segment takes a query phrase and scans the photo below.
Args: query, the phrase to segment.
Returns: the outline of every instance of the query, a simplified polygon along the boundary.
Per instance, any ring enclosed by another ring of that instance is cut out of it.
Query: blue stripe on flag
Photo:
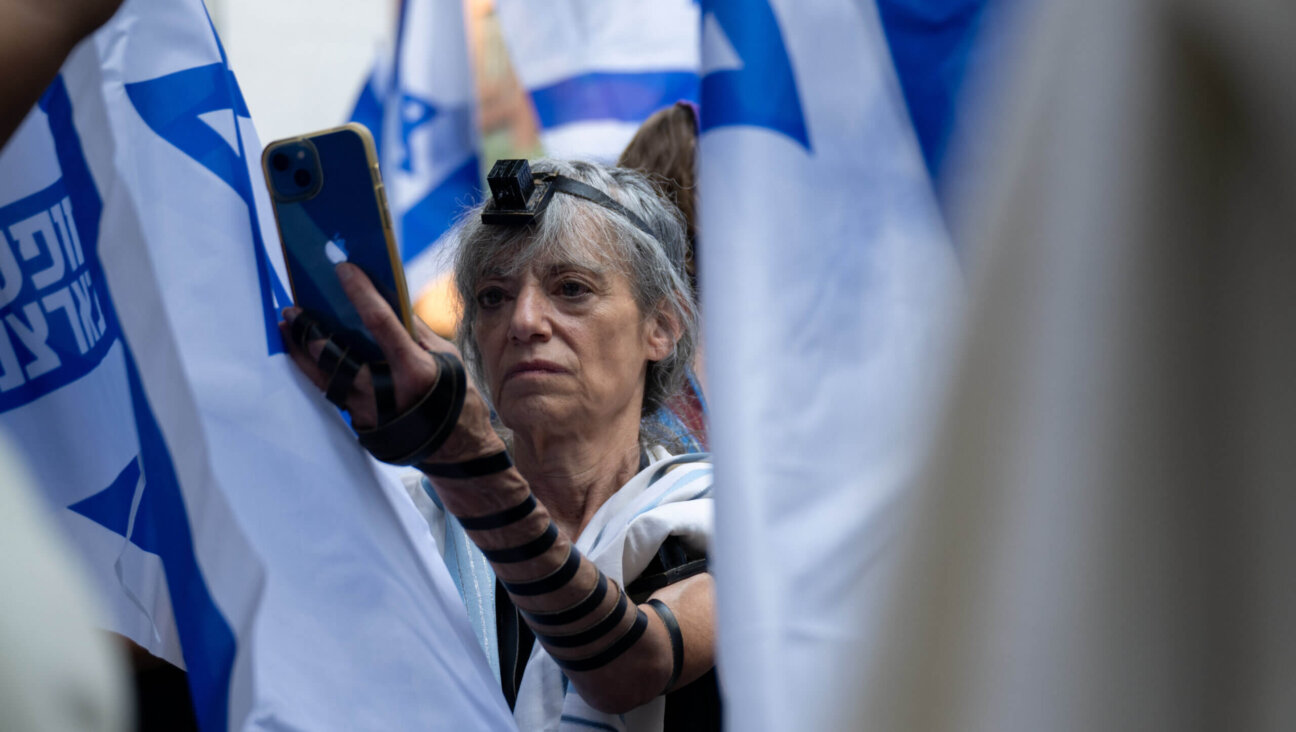
[[[473,155],[451,173],[422,199],[409,208],[401,219],[401,253],[404,261],[408,262],[424,251],[449,229],[456,219],[467,209],[481,200],[478,157]]]
[[[247,206],[263,304],[268,356],[285,352],[278,331],[279,314],[276,302],[286,305],[289,301],[286,290],[271,266],[261,233],[242,136],[237,123],[240,110],[247,111],[232,72],[222,62],[176,72],[150,80],[125,84],[127,95],[139,115],[153,131],[210,171],[232,188]],[[235,124],[236,149],[201,119],[199,115],[229,109]]]
[[[363,125],[369,130],[373,138],[378,159],[382,161],[382,150],[383,140],[382,129],[383,105],[377,87],[377,73],[371,72],[357,100],[349,120]]]
[[[126,357],[146,485],[139,507],[131,539],[143,549],[158,554],[161,558],[185,661],[196,714],[203,729],[219,730],[228,729],[229,688],[236,648],[234,634],[215,604],[198,565],[187,513],[169,451],[146,397],[133,356],[127,347]]]
[[[777,18],[768,0],[702,0],[702,12],[711,14],[742,62],[741,68],[713,71],[703,78],[702,85],[706,103],[700,106],[700,131],[705,132],[722,126],[737,125],[762,127],[785,135],[808,150],[812,149],[796,78]]]
[[[913,126],[917,134],[928,170],[935,179],[941,172],[947,145],[953,129],[958,98],[983,11],[989,0],[878,0],[879,13]]]
[[[131,541],[161,558],[186,664],[198,719],[203,729],[227,730],[229,686],[236,646],[232,631],[212,599],[196,560],[188,517],[170,454],[146,397],[133,354],[123,338],[123,346],[140,451],[138,460],[146,481]],[[49,88],[39,104],[46,113],[68,194],[72,197],[77,227],[95,277],[103,279],[98,255],[100,217],[103,205],[85,160],[81,142],[74,125],[70,98],[60,75]],[[122,506],[112,506],[109,497],[97,501],[92,498],[78,503],[79,512],[115,531],[123,514]],[[123,488],[130,485],[132,470],[130,464],[104,492],[119,500],[133,499],[134,491]],[[110,290],[106,295],[105,317],[116,318]],[[130,503],[124,507],[128,517]]]
[[[656,110],[682,100],[697,102],[699,98],[699,80],[696,73],[683,71],[624,73],[591,72],[532,90],[531,94],[538,118],[544,129],[576,122],[595,120],[613,120],[627,122],[641,122]]]

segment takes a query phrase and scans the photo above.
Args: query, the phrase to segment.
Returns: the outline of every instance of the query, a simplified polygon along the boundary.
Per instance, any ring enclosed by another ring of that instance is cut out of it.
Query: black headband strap
[[[589,185],[562,175],[551,174],[545,175],[542,179],[549,183],[552,190],[581,198],[589,201],[620,214],[628,220],[637,228],[655,240],[656,236],[646,222],[602,191]]]

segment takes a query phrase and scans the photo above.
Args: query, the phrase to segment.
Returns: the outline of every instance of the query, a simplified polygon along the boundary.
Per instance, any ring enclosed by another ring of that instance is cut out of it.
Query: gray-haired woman
[[[685,233],[678,213],[637,173],[586,163],[540,162],[534,168],[534,181],[553,190],[546,209],[523,225],[486,224],[475,210],[460,229],[456,281],[465,306],[458,341],[474,378],[463,378],[455,348],[423,327],[414,341],[360,271],[344,264],[337,269],[343,285],[388,358],[389,368],[361,367],[348,390],[319,367],[319,359],[332,360],[322,332],[294,309],[284,311],[292,356],[314,383],[345,402],[363,442],[381,458],[416,465],[435,504],[429,522],[522,729],[556,729],[562,723],[605,729],[659,729],[680,711],[696,718],[701,708],[665,702],[661,695],[708,675],[714,665],[714,583],[699,559],[711,529],[710,468],[705,455],[671,457],[642,427],[680,384],[695,342],[696,312],[684,269]],[[491,405],[510,435],[508,447],[489,421]]]

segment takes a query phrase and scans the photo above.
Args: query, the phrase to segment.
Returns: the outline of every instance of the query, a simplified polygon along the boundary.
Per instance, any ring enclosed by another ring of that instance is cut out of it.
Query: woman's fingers
[[[412,339],[397,315],[374,287],[367,276],[357,267],[350,263],[341,263],[335,269],[346,294],[356,309],[365,327],[372,335],[389,362],[394,364],[420,354],[422,350]]]
[[[427,347],[454,352],[453,346],[433,333],[420,321],[415,326],[419,342],[412,338],[396,314],[363,272],[353,264],[344,263],[335,268],[342,286],[364,324],[390,364],[397,411],[402,411],[429,390],[437,379],[437,364],[426,352]],[[283,312],[286,322],[280,326],[290,357],[318,388],[327,392],[331,375],[318,366],[328,338],[314,338],[303,346],[292,341],[292,324],[302,311],[298,308],[288,308]],[[358,427],[375,425],[377,412],[370,367],[364,366],[358,372],[346,397],[346,408],[351,412],[353,424]]]
[[[297,366],[318,389],[326,392],[332,375],[324,372],[319,366],[319,360],[327,339],[320,338],[309,341],[304,349],[292,338],[292,324],[302,311],[296,307],[285,309],[282,314],[285,320],[278,325],[289,356]],[[376,422],[376,410],[372,390],[372,380],[367,366],[361,366],[350,388],[345,406],[352,416],[352,423],[360,427],[370,426]]]
[[[391,369],[392,380],[394,384],[397,409],[402,412],[428,391],[437,381],[437,365],[422,346],[412,338],[396,314],[360,269],[350,263],[342,263],[336,269],[344,290],[359,314],[362,322],[382,351]],[[366,379],[366,386],[370,385],[367,368],[362,374]],[[366,409],[373,409],[371,397]]]

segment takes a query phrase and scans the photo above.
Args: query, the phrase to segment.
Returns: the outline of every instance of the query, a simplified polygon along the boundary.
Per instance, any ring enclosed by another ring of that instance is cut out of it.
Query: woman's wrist
[[[423,470],[424,465],[444,465],[460,463],[490,456],[506,450],[505,445],[490,423],[490,410],[478,391],[470,381],[455,428],[439,448],[416,466]],[[430,479],[436,477],[429,474]]]

